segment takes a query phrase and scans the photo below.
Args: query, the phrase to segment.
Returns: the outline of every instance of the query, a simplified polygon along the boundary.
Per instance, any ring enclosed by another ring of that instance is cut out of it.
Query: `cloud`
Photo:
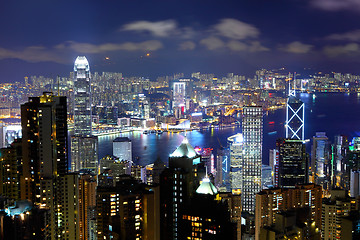
[[[130,23],[124,25],[120,30],[125,31],[150,32],[149,33],[151,34],[158,37],[167,37],[176,32],[177,28],[177,23],[173,20],[166,20],[162,21],[155,22],[145,21],[138,21]]]
[[[358,0],[311,0],[310,2],[311,6],[327,11],[338,11],[343,10],[360,11],[360,1]]]
[[[66,62],[64,57],[62,57],[63,53],[59,52],[54,49],[48,49],[44,47],[40,46],[31,46],[19,51],[11,50],[3,48],[0,48],[0,59],[18,59],[33,63],[40,62],[49,62],[64,63]]]
[[[225,45],[223,41],[218,38],[214,37],[207,37],[209,38],[202,39],[200,42],[200,44],[204,45],[208,50],[213,50],[224,47]]]
[[[280,45],[279,50],[291,53],[302,54],[308,53],[313,47],[312,45],[302,43],[298,41],[295,41],[283,46],[281,46]]]
[[[352,41],[352,42],[356,41],[360,41],[360,29],[358,29],[356,30],[344,33],[338,34],[333,34],[326,37],[325,39],[329,40]]]
[[[323,50],[323,52],[327,55],[331,57],[336,57],[336,56],[349,54],[360,53],[360,48],[359,44],[355,43],[350,43],[345,45],[331,46],[325,46]]]
[[[258,29],[255,27],[249,24],[240,21],[235,19],[227,18],[229,19],[222,19],[219,24],[215,25],[214,28],[216,32],[220,35],[228,38],[240,40],[248,38],[254,38],[258,37],[260,33]]]
[[[103,53],[113,51],[118,51],[122,50],[129,51],[135,51],[139,50],[146,51],[155,51],[163,47],[163,45],[160,41],[156,40],[148,40],[150,41],[138,42],[140,43],[131,42],[127,42],[119,44],[111,43],[107,43],[98,45],[86,43],[69,42],[68,41],[67,46],[73,50],[79,53],[86,53],[90,54]]]
[[[251,42],[251,43],[248,50],[251,52],[258,52],[269,51],[270,49],[263,46],[261,44],[259,41],[255,41]]]
[[[229,41],[227,45],[228,48],[233,51],[246,51],[244,50],[248,49],[248,45],[245,44],[239,41],[233,40],[231,41]]]
[[[163,47],[163,45],[160,41],[154,40],[139,42],[137,43],[133,42],[119,43],[121,44],[109,43],[101,44],[97,45],[88,43],[81,43],[70,41],[56,45],[52,47],[34,46],[27,47],[22,50],[15,50],[0,48],[0,59],[18,59],[23,60],[29,62],[53,62],[62,64],[67,63],[72,56],[74,52],[80,54],[98,54],[111,52],[116,51],[155,51]]]
[[[179,49],[180,50],[191,50],[195,49],[196,45],[194,42],[190,41],[186,41],[181,43],[180,42]]]

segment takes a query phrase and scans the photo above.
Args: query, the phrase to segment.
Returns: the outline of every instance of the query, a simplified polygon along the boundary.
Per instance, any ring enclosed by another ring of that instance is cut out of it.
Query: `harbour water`
[[[324,131],[332,142],[335,135],[340,134],[348,136],[350,140],[353,136],[360,136],[360,94],[353,93],[349,94],[345,93],[317,93],[315,98],[310,94],[303,93],[299,96],[305,104],[305,137],[310,140],[316,132]],[[99,158],[112,153],[112,140],[119,136],[128,137],[132,140],[133,152],[133,160],[142,165],[150,164],[160,157],[162,161],[167,162],[170,153],[172,153],[181,142],[184,137],[184,133],[169,133],[165,132],[161,135],[153,134],[145,135],[140,131],[103,136],[99,136]],[[264,114],[263,143],[263,163],[268,164],[269,149],[274,148],[276,139],[285,136],[284,122],[286,109],[280,109]],[[187,137],[191,145],[206,148],[210,147],[214,149],[214,152],[222,146],[226,146],[228,137],[242,131],[240,127],[233,128],[215,129],[187,132]],[[310,152],[311,147],[311,142],[307,143],[307,151]]]

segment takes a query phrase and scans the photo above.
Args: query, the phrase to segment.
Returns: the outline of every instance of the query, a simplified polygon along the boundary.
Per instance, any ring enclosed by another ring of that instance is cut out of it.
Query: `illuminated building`
[[[86,169],[91,171],[96,172],[98,165],[98,140],[97,136],[80,136],[82,137],[75,136],[71,136],[71,172],[75,172]]]
[[[261,177],[262,155],[263,129],[263,112],[261,106],[247,106],[243,108],[242,130],[243,138],[243,163],[241,171],[242,177],[242,187],[241,191],[243,212],[244,210],[252,214],[255,212],[255,194],[261,191]]]
[[[113,156],[107,155],[100,159],[99,173],[101,174],[107,171],[108,171],[107,177],[111,178],[113,182],[114,187],[116,185],[115,184],[119,179],[120,176],[125,174],[127,175],[131,175],[131,170],[132,162],[127,160],[119,160],[117,157]]]
[[[92,136],[92,125],[91,116],[92,112],[91,85],[89,64],[85,56],[78,56],[75,61],[74,66],[74,135],[71,139],[71,171],[74,172],[84,169],[88,169],[96,171],[98,163],[98,155],[97,151],[98,141],[97,137]]]
[[[321,212],[322,190],[321,186],[313,184],[302,184],[296,186],[293,188],[284,188],[264,189],[256,195],[255,222],[255,235],[256,239],[260,239],[260,228],[267,226],[272,226],[276,221],[276,214],[283,211],[287,211],[302,208],[307,208],[310,210],[309,215],[309,221],[314,223],[319,230],[321,226]]]
[[[322,207],[322,224],[321,229],[322,239],[328,239],[330,240],[341,239],[342,229],[341,227],[342,223],[342,218],[348,216],[352,210],[358,210],[358,202],[353,198],[349,197],[346,190],[330,190],[331,197],[323,200]]]
[[[262,175],[261,180],[262,185],[262,189],[266,189],[272,187],[272,168],[270,166],[266,165],[263,164],[262,167],[262,172],[261,170]]]
[[[354,211],[350,212],[349,216],[343,217],[341,220],[341,234],[340,239],[360,239],[360,215],[359,211]]]
[[[291,139],[304,140],[305,118],[305,105],[300,99],[296,98],[295,85],[295,80],[294,83],[294,89],[291,89],[291,85],[289,80],[289,96],[287,101],[286,116],[286,121],[285,125],[286,129],[286,138]]]
[[[274,179],[278,179],[277,187],[288,188],[294,188],[298,184],[303,184],[308,182],[308,159],[306,153],[305,145],[302,140],[286,139],[279,139],[275,142],[279,153],[278,170],[277,175]]]
[[[217,198],[217,190],[206,176],[196,191],[196,193],[184,207],[181,213],[181,217],[179,220],[179,239],[196,239],[200,240],[205,239],[234,239],[236,225],[230,221],[231,220],[227,204],[221,201],[221,198]]]
[[[270,149],[269,154],[269,164],[272,169],[272,180],[273,186],[277,187],[279,183],[279,178],[278,180],[279,172],[279,151],[276,149]]]
[[[38,97],[30,97],[28,102],[21,106],[22,143],[22,154],[23,158],[22,173],[20,177],[20,181],[21,199],[28,199],[34,202],[40,202],[40,180],[46,178],[51,178],[66,174],[68,170],[67,141],[68,143],[67,132],[67,108],[66,97],[60,96],[55,96],[49,92],[44,92],[42,96]]]
[[[350,170],[350,196],[352,197],[356,197],[360,196],[360,171],[358,170]]]
[[[159,239],[160,225],[158,200],[158,189],[141,183],[129,176],[124,176],[116,185],[115,187],[98,187],[96,196],[97,220],[97,235],[98,239],[136,239],[134,240],[147,239],[152,240]]]
[[[132,162],[132,144],[131,140],[127,137],[118,137],[113,140],[113,155],[121,160],[126,160]]]
[[[232,222],[236,224],[236,239],[241,239],[241,215],[242,211],[241,202],[241,196],[239,195],[235,195],[230,192],[219,192],[219,196],[223,202],[226,201],[228,206],[228,209],[230,213],[230,217]]]
[[[344,177],[346,170],[346,157],[349,151],[349,145],[348,140],[346,136],[338,135],[336,135],[335,138],[334,144],[331,145],[331,166],[332,186],[335,187],[340,187],[344,189],[346,185],[344,181]]]
[[[223,148],[223,147],[217,150],[217,160],[216,175],[215,182],[217,187],[221,189],[225,189],[225,191],[230,191],[230,183],[229,179],[230,167],[230,152],[229,148]]]
[[[78,212],[79,212],[78,216],[79,220],[78,222],[79,226],[79,240],[86,240],[90,238],[91,234],[91,228],[90,224],[89,224],[94,216],[94,213],[96,209],[96,189],[97,185],[95,177],[89,174],[82,174],[78,182],[79,195],[78,202],[79,208]]]
[[[160,188],[161,200],[160,204],[161,208],[161,224],[162,222],[161,238],[168,239],[180,239],[178,224],[181,217],[181,212],[184,206],[192,197],[194,195],[200,179],[205,175],[205,168],[201,162],[201,157],[189,143],[185,137],[183,141],[180,145],[169,157],[169,168],[167,168],[160,174]]]
[[[92,136],[91,107],[91,88],[90,71],[89,64],[85,56],[78,56],[75,61],[74,66],[74,128],[75,136]]]
[[[184,82],[174,82],[173,87],[173,111],[176,118],[181,118],[185,112],[185,107],[186,89],[186,83]]]
[[[19,168],[21,157],[21,139],[14,141],[11,147],[5,148],[0,148],[0,196],[4,196],[16,201],[20,199],[20,195],[19,192],[20,188],[19,179],[19,173],[20,175]]]
[[[228,140],[230,151],[230,171],[229,175],[230,187],[233,194],[239,194],[241,193],[242,185],[242,172],[241,172],[243,165],[243,135],[240,133],[229,137]]]
[[[330,157],[330,145],[327,137],[325,132],[316,132],[316,134],[313,138],[313,141],[311,157],[311,164],[312,164],[311,168],[315,179],[315,183],[321,185],[325,189],[329,189],[330,181],[331,166]]]

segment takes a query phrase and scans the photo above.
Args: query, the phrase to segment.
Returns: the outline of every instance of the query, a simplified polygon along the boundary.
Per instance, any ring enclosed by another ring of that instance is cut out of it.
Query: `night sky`
[[[221,75],[230,72],[243,75],[252,76],[255,70],[261,68],[277,68],[284,67],[290,71],[299,71],[304,68],[310,68],[318,70],[360,74],[360,0],[239,0],[235,1],[187,0],[146,0],[142,1],[134,0],[123,1],[117,0],[63,0],[7,1],[0,1],[0,82],[22,81],[24,76],[41,75],[52,77],[57,75],[68,76],[77,55],[84,55],[88,58],[92,72],[103,71],[121,72],[126,76],[147,76],[151,78],[181,72],[188,74],[197,71]]]

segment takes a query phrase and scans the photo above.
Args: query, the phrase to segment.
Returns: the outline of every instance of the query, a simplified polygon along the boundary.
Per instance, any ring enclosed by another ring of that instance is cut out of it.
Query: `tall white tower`
[[[243,110],[242,130],[243,136],[243,161],[241,172],[242,180],[241,199],[243,210],[253,214],[255,213],[255,197],[257,193],[261,191],[261,183],[262,153],[263,131],[263,112],[261,106],[246,106]]]
[[[285,125],[286,129],[286,138],[298,140],[304,140],[304,133],[305,121],[304,123],[305,117],[304,119],[305,113],[305,108],[304,104],[300,99],[296,98],[296,92],[295,88],[296,88],[295,84],[296,80],[296,73],[294,73],[294,86],[292,90],[291,84],[291,80],[289,80],[289,91],[287,103],[286,114],[286,121]]]
[[[92,132],[91,119],[91,92],[90,71],[89,64],[85,56],[78,56],[75,61],[74,68],[74,128],[75,136],[91,136]]]

